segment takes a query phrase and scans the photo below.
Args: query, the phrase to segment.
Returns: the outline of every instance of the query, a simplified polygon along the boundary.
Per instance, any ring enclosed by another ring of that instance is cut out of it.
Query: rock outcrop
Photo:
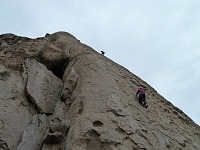
[[[27,82],[26,89],[27,95],[32,103],[35,104],[37,109],[39,113],[44,113],[48,114],[48,113],[52,114],[54,111],[56,104],[59,100],[60,99],[62,94],[63,84],[61,80],[57,77],[42,64],[39,63],[33,59],[26,59],[25,64],[25,71],[27,68]]]
[[[42,146],[45,139],[46,139],[49,127],[49,122],[48,117],[44,114],[42,115],[34,115],[30,123],[26,128],[23,134],[22,139],[22,140],[17,147],[17,150],[37,150],[41,149]]]
[[[191,120],[186,114],[166,100],[149,85],[141,79],[113,61],[100,54],[90,47],[83,44],[73,36],[65,32],[58,32],[53,34],[48,34],[44,37],[33,39],[18,36],[11,34],[6,34],[0,35],[0,149],[5,150],[77,150],[135,150],[139,149],[154,150],[200,150],[200,127]],[[150,106],[146,109],[140,105],[135,95],[137,88],[143,86],[147,92],[147,101]]]

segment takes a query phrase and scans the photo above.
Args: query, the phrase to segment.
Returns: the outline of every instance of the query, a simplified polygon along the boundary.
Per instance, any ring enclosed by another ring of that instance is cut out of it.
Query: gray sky
[[[181,109],[197,123],[200,125],[200,97],[199,93],[200,87],[200,34],[200,1],[196,0],[168,0],[166,1],[156,0],[83,0],[9,0],[0,0],[0,34],[9,33],[34,38],[43,36],[47,33],[53,33],[59,31],[65,31],[71,33],[82,42],[92,47],[98,51],[102,50],[106,52],[106,56],[125,67],[148,83],[158,91],[163,96],[168,100]]]

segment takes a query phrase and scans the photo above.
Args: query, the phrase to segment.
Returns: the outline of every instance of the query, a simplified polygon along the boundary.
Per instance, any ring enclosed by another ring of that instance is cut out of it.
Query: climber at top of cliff
[[[146,102],[145,93],[145,92],[144,88],[141,87],[137,90],[136,97],[139,93],[139,97],[138,100],[139,98],[139,102],[143,107],[147,108],[148,106]]]
[[[102,56],[103,55],[106,53],[104,51],[100,51]]]

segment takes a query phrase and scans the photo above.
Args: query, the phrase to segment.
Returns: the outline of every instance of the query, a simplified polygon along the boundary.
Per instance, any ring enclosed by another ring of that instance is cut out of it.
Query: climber
[[[105,52],[103,51],[101,51],[101,55],[103,55],[104,57]]]
[[[144,88],[140,87],[137,92],[136,95],[136,97],[139,93],[139,102],[143,107],[147,108],[148,106],[145,99],[145,92]]]

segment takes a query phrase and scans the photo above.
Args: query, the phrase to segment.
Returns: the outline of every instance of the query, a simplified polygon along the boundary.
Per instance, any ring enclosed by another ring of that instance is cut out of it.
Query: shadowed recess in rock
[[[65,54],[65,52],[56,46],[49,42],[46,42],[43,47],[41,51],[39,52],[37,58],[38,56],[38,61],[46,66],[49,71],[50,69],[53,73],[55,75],[60,78],[62,78],[64,71],[68,64],[69,60],[69,56]]]
[[[62,79],[64,72],[65,69],[68,64],[67,60],[63,59],[64,60],[60,60],[53,65],[52,68],[49,69],[53,72],[53,74],[61,79]]]
[[[103,123],[102,122],[97,120],[98,121],[94,121],[93,124],[94,127],[102,127],[103,125]]]

